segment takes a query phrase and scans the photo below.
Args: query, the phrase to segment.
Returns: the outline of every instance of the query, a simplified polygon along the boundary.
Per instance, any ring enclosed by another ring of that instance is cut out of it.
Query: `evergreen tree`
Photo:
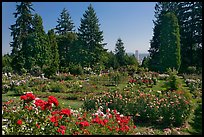
[[[161,45],[159,48],[159,53],[160,71],[163,72],[167,70],[169,68],[173,68],[177,70],[178,72],[181,63],[180,54],[180,38],[179,27],[177,18],[174,13],[169,13],[171,12],[167,13],[162,17],[161,24],[161,28],[160,39]]]
[[[82,17],[81,22],[79,29],[78,28],[79,43],[81,44],[81,48],[80,51],[82,59],[81,62],[82,66],[93,66],[100,62],[100,58],[104,51],[104,47],[103,49],[104,44],[102,44],[103,38],[103,33],[104,32],[100,31],[100,26],[99,21],[93,8],[91,4],[88,7],[88,8],[83,15],[83,19]]]
[[[177,6],[178,7],[178,11],[176,12],[179,20],[180,29],[181,37],[181,58],[182,56],[181,71],[184,72],[185,72],[189,65],[190,66],[194,66],[202,68],[202,28],[202,2],[179,2]]]
[[[13,38],[13,40],[10,45],[12,48],[12,54],[11,52],[12,58],[12,66],[15,72],[20,72],[22,68],[23,68],[26,61],[25,62],[24,52],[26,52],[27,47],[26,43],[27,37],[32,31],[32,14],[31,12],[35,10],[32,7],[32,6],[31,2],[22,2],[18,5],[16,5],[16,11],[17,12],[13,13],[16,20],[15,24],[11,25],[10,29],[11,31],[11,35]]]
[[[51,57],[50,59],[52,63],[50,66],[49,73],[49,75],[53,75],[56,74],[57,70],[58,72],[59,66],[59,56],[58,47],[55,34],[53,29],[49,30],[48,33],[49,45],[51,49],[51,54],[50,58]]]
[[[61,13],[60,15],[60,19],[59,17],[57,21],[58,25],[56,27],[56,31],[57,29],[56,33],[60,35],[63,35],[69,32],[73,32],[74,30],[74,26],[75,28],[73,21],[72,23],[71,17],[68,11],[64,8]]]
[[[6,73],[11,72],[12,72],[11,62],[12,60],[11,59],[11,55],[7,54],[6,54],[2,56],[2,72],[8,72]]]
[[[66,33],[67,34],[57,36],[57,42],[59,54],[60,68],[61,71],[63,69],[69,67],[70,63],[76,61],[76,59],[75,58],[79,51],[78,52],[78,47],[76,47],[77,35],[73,32],[70,32]]]
[[[128,55],[126,52],[125,57],[125,65],[133,65],[138,66],[139,64],[135,56],[133,55]]]
[[[173,7],[169,6],[169,2],[158,2],[157,4],[156,2],[155,9],[155,16],[154,14],[155,20],[153,20],[154,25],[153,32],[153,36],[151,40],[150,41],[150,49],[148,50],[150,54],[149,65],[150,70],[157,71],[159,70],[159,66],[160,66],[158,61],[159,59],[159,48],[161,44],[160,39],[160,32],[161,22],[161,18],[164,14],[168,12],[168,8],[171,7],[171,8]]]
[[[115,46],[115,55],[118,62],[120,66],[124,66],[125,64],[125,49],[123,45],[124,44],[121,39],[122,38],[118,38],[118,39]]]
[[[71,58],[73,58],[73,54],[76,54],[72,52],[72,50],[74,46],[75,42],[77,39],[76,34],[74,32],[74,24],[71,19],[71,17],[68,11],[64,8],[61,13],[60,17],[57,22],[59,24],[56,27],[56,33],[58,34],[57,39],[58,50],[59,52],[60,70],[63,71],[68,68],[70,63],[72,62]]]
[[[29,49],[34,49],[30,51],[32,52],[30,59],[31,58],[35,59],[35,66],[39,66],[42,70],[44,65],[44,67],[49,67],[51,64],[51,50],[50,46],[48,42],[48,37],[43,28],[43,22],[41,16],[37,14],[35,14],[33,20],[33,31],[29,38],[30,39],[28,43],[29,47],[32,47]]]
[[[107,60],[104,64],[106,67],[108,69],[112,67],[113,69],[117,69],[119,66],[119,64],[116,58],[116,57],[112,51],[111,52],[107,52],[107,56],[106,54],[107,58]]]
[[[151,45],[149,50],[150,54],[150,65],[151,69],[157,70],[156,66],[159,66],[158,58],[160,42],[159,43],[160,32],[161,16],[167,12],[171,12],[175,13],[178,19],[180,29],[181,51],[181,63],[180,72],[186,72],[186,69],[190,66],[195,66],[198,68],[202,68],[202,15],[202,2],[157,2],[155,6],[155,16],[156,20],[154,21],[153,21],[155,26],[153,32],[153,37],[151,41],[150,40]]]
[[[144,57],[143,62],[142,60],[142,65],[141,66],[145,68],[149,68],[149,64],[150,58],[148,57]]]

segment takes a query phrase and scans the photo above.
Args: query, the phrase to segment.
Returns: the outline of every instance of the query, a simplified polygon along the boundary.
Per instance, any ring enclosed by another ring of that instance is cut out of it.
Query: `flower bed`
[[[3,104],[2,109],[3,117],[2,117],[5,122],[2,126],[3,130],[2,129],[3,134],[18,135],[64,135],[64,134],[68,135],[99,134],[117,135],[124,134],[134,134],[134,128],[137,128],[133,123],[133,121],[130,116],[125,116],[114,110],[107,109],[105,114],[102,112],[101,107],[97,110],[97,112],[92,114],[81,109],[75,110],[68,108],[60,108],[58,101],[54,96],[49,96],[47,101],[45,101],[35,97],[35,95],[31,93],[27,93],[19,98],[22,100],[17,104],[13,101],[9,101]]]
[[[181,126],[186,121],[190,114],[191,108],[191,99],[190,94],[188,94],[185,90],[185,92],[180,90],[176,91],[170,91],[166,92],[162,91],[152,92],[146,92],[139,90],[129,90],[122,92],[115,91],[110,92],[106,92],[103,96],[99,97],[87,98],[84,103],[84,108],[88,110],[98,109],[98,106],[102,106],[105,108],[117,109],[120,113],[122,113],[126,115],[130,115],[135,116],[135,117],[137,121],[146,122],[150,122],[153,124],[163,124],[166,126],[171,126],[169,125],[177,126]]]

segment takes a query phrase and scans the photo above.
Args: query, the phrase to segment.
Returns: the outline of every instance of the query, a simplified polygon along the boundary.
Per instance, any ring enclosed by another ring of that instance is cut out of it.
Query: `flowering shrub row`
[[[3,118],[2,116],[4,122],[2,126],[3,130],[2,129],[3,134],[20,135],[63,135],[65,134],[70,135],[93,134],[111,134],[115,135],[120,134],[133,134],[136,127],[133,123],[133,119],[129,116],[125,116],[121,114],[115,110],[106,109],[105,114],[102,110],[102,107],[99,108],[96,113],[92,114],[81,109],[77,110],[73,110],[69,108],[60,108],[58,100],[53,96],[49,96],[47,101],[45,101],[35,97],[35,95],[31,93],[27,93],[19,98],[21,99],[20,104],[14,105],[17,104],[13,101],[9,101],[3,104],[2,108]]]
[[[164,92],[160,91],[154,92],[146,92],[138,90],[134,91],[128,91],[130,90],[119,93],[118,91],[113,92],[109,92],[105,93],[102,97],[97,97],[87,98],[84,103],[84,108],[88,110],[93,109],[97,109],[98,106],[102,106],[105,108],[117,109],[120,112],[126,115],[132,115],[136,117],[138,121],[164,124],[168,126],[172,124],[175,126],[179,126],[183,124],[189,116],[190,115],[191,107],[190,103],[191,97],[191,95],[180,90],[178,91],[172,91]]]

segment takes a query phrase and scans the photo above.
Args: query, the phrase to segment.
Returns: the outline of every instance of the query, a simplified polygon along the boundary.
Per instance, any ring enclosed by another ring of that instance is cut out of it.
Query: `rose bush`
[[[177,126],[181,126],[188,118],[190,114],[191,109],[192,109],[191,103],[192,97],[191,99],[191,94],[186,91],[179,90],[177,91],[169,91],[165,92],[163,91],[151,92],[147,92],[140,90],[132,90],[132,91],[129,89],[122,92],[115,91],[107,92],[103,95],[99,97],[86,98],[84,102],[84,107],[86,110],[90,110],[97,109],[99,105],[105,108],[115,109],[122,113],[126,115],[130,115],[135,116],[137,121],[163,124],[166,126],[171,126],[169,125]]]

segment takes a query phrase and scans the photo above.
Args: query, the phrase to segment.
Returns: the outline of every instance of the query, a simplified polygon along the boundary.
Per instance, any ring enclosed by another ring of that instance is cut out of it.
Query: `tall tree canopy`
[[[180,53],[180,38],[179,27],[177,18],[174,13],[169,12],[162,16],[161,23],[161,27],[160,39],[161,45],[159,48],[159,67],[161,72],[165,72],[168,68],[173,68],[177,70],[178,71],[180,67],[181,62]]]
[[[50,59],[52,63],[50,66],[49,70],[49,74],[47,75],[52,75],[56,74],[56,73],[59,69],[59,56],[58,47],[57,43],[56,36],[53,29],[52,29],[48,31],[48,43],[51,49],[51,53],[50,57],[51,57]]]
[[[150,42],[150,50],[149,48],[150,56],[150,68],[153,70],[158,70],[157,65],[158,67],[158,55],[160,44],[160,34],[161,18],[164,14],[168,12],[172,12],[177,16],[180,32],[181,54],[181,63],[180,72],[185,72],[188,67],[191,66],[195,66],[198,68],[202,68],[202,15],[202,2],[157,2],[155,6],[155,18],[154,23],[153,36]]]
[[[58,19],[57,23],[58,23],[55,29],[56,29],[56,33],[58,34],[56,38],[57,40],[58,49],[59,55],[59,66],[60,71],[64,71],[64,69],[69,67],[69,65],[72,61],[71,58],[75,53],[72,52],[72,50],[74,46],[75,42],[77,39],[77,38],[74,28],[75,27],[70,15],[68,11],[64,8],[61,13],[59,18]]]
[[[81,64],[84,66],[91,66],[96,65],[99,61],[100,63],[100,59],[103,54],[104,50],[104,44],[102,43],[103,39],[103,33],[100,29],[100,25],[94,9],[93,8],[91,4],[88,7],[88,8],[83,15],[83,18],[81,18],[81,22],[80,26],[78,30],[78,35],[81,46],[81,53],[82,59],[83,59]]]
[[[32,6],[31,2],[21,2],[21,3],[16,5],[16,11],[17,12],[13,13],[16,20],[15,24],[11,25],[10,29],[11,31],[11,35],[13,40],[10,44],[10,45],[12,48],[12,53],[11,51],[12,59],[12,66],[14,70],[15,71],[19,73],[24,66],[25,62],[24,52],[25,52],[27,48],[25,42],[26,44],[27,37],[32,31],[32,11],[34,11],[34,8],[33,10]]]
[[[51,55],[51,49],[49,44],[48,43],[48,37],[44,30],[43,25],[42,17],[40,15],[36,14],[35,13],[33,20],[33,31],[28,38],[28,42],[27,43],[28,47],[27,51],[32,54],[28,55],[30,54],[26,55],[34,60],[35,60],[33,64],[32,62],[33,65],[38,66],[42,69],[44,65],[45,66],[49,66],[51,63],[50,59]]]

